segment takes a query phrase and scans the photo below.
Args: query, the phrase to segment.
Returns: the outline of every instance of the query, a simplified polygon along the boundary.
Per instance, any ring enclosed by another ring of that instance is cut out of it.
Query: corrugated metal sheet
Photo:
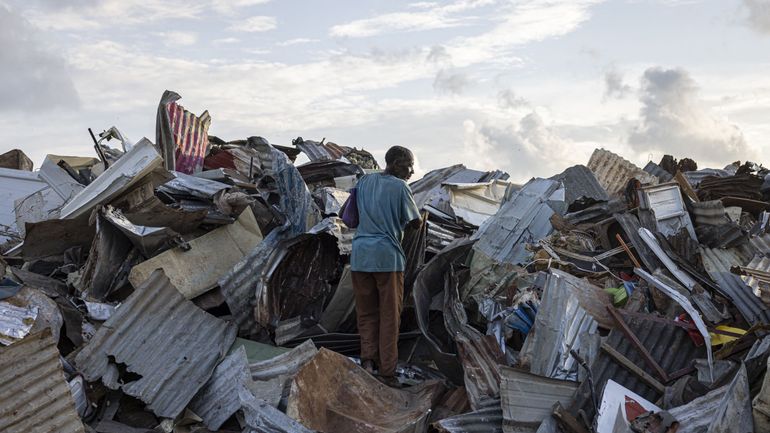
[[[252,363],[248,365],[250,376],[254,381],[253,385],[249,386],[255,396],[277,406],[282,397],[288,397],[291,380],[298,371],[316,355],[318,351],[310,339],[290,351],[263,361]]]
[[[642,170],[657,177],[660,182],[667,182],[673,179],[673,175],[661,167],[657,164],[651,161],[649,161]]]
[[[706,178],[711,176],[718,177],[726,177],[732,175],[725,170],[719,169],[714,169],[706,168],[701,170],[684,172],[684,176],[688,182],[693,188],[697,188],[701,181]]]
[[[502,433],[503,414],[500,400],[490,400],[482,407],[475,411],[470,412],[442,419],[433,423],[432,427],[443,433]]]
[[[334,160],[338,159],[343,155],[333,155],[324,145],[319,142],[308,140],[303,140],[300,138],[293,140],[293,144],[309,157],[308,158],[312,161],[329,160]]]
[[[609,194],[614,195],[622,191],[625,187],[627,182],[632,178],[636,178],[644,184],[658,184],[658,178],[644,171],[629,161],[616,154],[603,149],[596,149],[591,156],[587,166],[594,174],[599,182]]]
[[[242,388],[238,391],[242,406],[243,418],[246,425],[242,433],[316,433],[264,401],[257,398],[247,390]]]
[[[416,203],[419,209],[428,204],[441,199],[443,197],[444,201],[449,201],[446,192],[442,192],[441,185],[444,183],[470,183],[489,182],[493,180],[505,180],[509,178],[508,174],[498,170],[486,172],[466,168],[463,164],[458,164],[449,167],[433,170],[428,173],[422,178],[409,184]]]
[[[624,239],[632,244],[634,248],[633,252],[635,256],[639,258],[644,265],[649,270],[654,270],[664,265],[661,262],[655,254],[642,239],[639,235],[639,230],[642,226],[638,218],[634,215],[630,213],[617,213],[613,215],[615,219],[619,223],[626,235]]]
[[[770,323],[770,312],[767,305],[754,295],[750,287],[746,285],[740,277],[730,272],[732,266],[743,264],[748,262],[750,258],[740,256],[736,250],[728,250],[701,248],[701,255],[706,272],[718,285],[722,294],[732,302],[747,321],[752,324]]]
[[[261,243],[219,280],[222,293],[241,330],[251,332],[255,331],[254,307],[257,303],[256,288],[266,277],[268,260],[279,241],[292,238],[318,223],[320,215],[306,184],[296,167],[289,162],[286,154],[267,145],[272,155],[270,172],[275,180],[280,200],[279,204],[281,212],[287,217],[284,226],[272,230]]]
[[[31,330],[38,315],[38,308],[34,306],[21,307],[4,301],[0,301],[0,344],[9,345],[25,337]]]
[[[84,427],[76,411],[75,404],[69,387],[65,379],[56,344],[48,330],[41,333],[32,335],[8,347],[0,347],[0,431],[6,433],[84,433]]]
[[[751,247],[755,250],[757,254],[770,255],[770,233],[764,233],[763,235],[751,237],[749,240]]]
[[[162,271],[158,270],[121,305],[77,356],[75,362],[87,380],[94,381],[101,378],[105,385],[112,389],[121,389],[124,393],[138,398],[148,404],[148,408],[161,417],[174,418],[182,411],[196,393],[206,382],[235,339],[236,328],[230,323],[222,321],[200,309],[174,288]],[[123,367],[127,373],[120,375]]]
[[[700,200],[710,200],[728,197],[743,198],[753,200],[762,200],[762,195],[760,189],[764,181],[761,177],[751,174],[743,174],[725,177],[709,177],[705,178],[699,183],[697,192]]]
[[[571,404],[578,385],[576,382],[571,382],[546,378],[517,370],[507,367],[503,367],[501,381],[501,404],[503,411],[504,423],[504,431],[510,426],[512,431],[529,428],[533,430],[537,428],[543,420],[552,414],[552,408],[555,403],[560,402],[564,408]]]
[[[585,358],[592,360],[599,348],[600,340],[597,322],[581,307],[579,299],[564,274],[551,272],[548,276],[543,291],[541,303],[532,328],[528,334],[519,355],[519,365],[529,369],[531,373],[547,377],[569,380],[578,380],[578,362],[569,354],[570,350],[574,350]]]
[[[579,211],[568,213],[564,215],[565,220],[571,224],[575,225],[585,223],[601,221],[611,217],[614,213],[623,212],[627,209],[627,205],[618,199],[612,199],[608,202],[598,203]]]
[[[531,243],[548,235],[553,229],[550,222],[550,217],[555,213],[563,214],[565,210],[563,190],[558,182],[545,179],[533,179],[526,184],[510,199],[503,204],[497,214],[487,220],[471,238],[477,241],[473,249],[478,253],[482,253],[494,261],[516,264],[526,262],[531,255],[526,249],[526,243]]]
[[[75,218],[88,212],[95,206],[109,201],[127,190],[155,169],[160,167],[163,161],[152,143],[146,139],[142,139],[129,151],[64,206],[61,211],[61,218]]]
[[[156,140],[163,153],[166,168],[189,174],[200,171],[203,165],[203,160],[208,144],[208,130],[211,120],[208,111],[204,111],[200,116],[196,116],[176,103],[182,96],[172,91],[166,90],[163,94],[159,103],[156,119]]]
[[[566,169],[566,170],[550,179],[562,182],[565,189],[565,200],[568,206],[568,211],[572,212],[580,210],[598,202],[605,202],[609,200],[609,196],[607,192],[597,180],[593,172],[583,165],[576,165]]]
[[[720,200],[712,200],[710,201],[692,202],[693,212],[695,219],[695,223],[698,225],[720,225],[728,222],[724,206]]]
[[[215,369],[211,377],[204,387],[199,391],[190,403],[189,408],[202,419],[207,428],[213,431],[218,430],[225,421],[242,407],[238,392],[240,386],[248,387],[251,381],[245,349],[241,346],[233,353],[227,356]]]
[[[765,374],[760,391],[755,397],[752,402],[754,425],[759,432],[770,431],[770,374]],[[768,365],[770,365],[770,359],[768,359]],[[770,371],[769,367],[766,371]]]
[[[751,274],[746,276],[741,277],[745,284],[751,288],[755,296],[759,297],[765,304],[770,304],[770,277],[770,258],[762,256],[756,256],[751,262],[746,265],[747,271]],[[750,271],[760,271],[755,273]]]
[[[646,320],[641,317],[626,315],[624,310],[618,310],[624,317],[625,322],[662,369],[669,374],[691,366],[692,360],[705,357],[705,348],[695,346],[685,329],[654,321]],[[591,364],[594,387],[600,395],[595,396],[601,402],[601,394],[609,378],[650,401],[656,401],[661,394],[619,364],[611,356],[601,351]],[[612,347],[646,372],[648,367],[640,354],[620,329],[613,329],[604,342]],[[596,413],[592,403],[589,382],[585,380],[579,387],[575,401],[568,411],[577,417],[582,409],[591,421]]]

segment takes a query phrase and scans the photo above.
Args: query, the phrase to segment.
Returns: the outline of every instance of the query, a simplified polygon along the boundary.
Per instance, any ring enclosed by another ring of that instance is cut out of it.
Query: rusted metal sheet
[[[84,427],[78,415],[70,389],[65,379],[56,344],[48,330],[41,333],[30,335],[8,347],[0,347],[0,431],[7,433],[85,433]]]
[[[658,184],[658,178],[644,171],[629,161],[618,155],[604,149],[596,149],[591,156],[587,166],[594,174],[599,182],[610,195],[615,195],[621,192],[630,178],[636,178],[644,184]]]
[[[286,412],[288,416],[298,421],[311,429],[328,432],[352,432],[356,431],[414,433],[425,432],[433,404],[443,391],[443,387],[439,382],[431,381],[402,390],[388,387],[371,376],[348,358],[322,348],[315,357],[298,372],[293,381]]]
[[[742,198],[752,200],[762,200],[762,196],[760,189],[764,181],[761,177],[751,174],[742,174],[725,177],[708,177],[703,179],[698,186],[698,196],[701,201],[719,199],[725,197],[729,197]]]
[[[567,406],[571,403],[578,386],[576,382],[557,380],[535,375],[510,368],[504,367],[502,371],[501,384],[501,399],[504,421],[503,420],[504,431],[510,431],[515,432],[527,429],[535,430],[552,412],[552,408],[555,402],[560,402],[563,406]]]
[[[316,355],[318,351],[311,340],[307,340],[292,350],[283,354],[261,361],[252,363],[248,365],[249,374],[254,383],[249,386],[255,396],[269,402],[276,407],[282,398],[288,397],[291,381],[298,371]]]
[[[105,385],[112,389],[118,389],[147,403],[149,409],[161,417],[174,418],[180,413],[210,377],[214,369],[234,341],[236,329],[232,324],[220,320],[197,307],[176,290],[162,271],[158,270],[130,295],[97,332],[92,339],[75,358],[76,364],[87,380],[94,381],[100,378]]]
[[[21,149],[13,149],[0,155],[0,168],[28,171],[33,171],[33,162]]]

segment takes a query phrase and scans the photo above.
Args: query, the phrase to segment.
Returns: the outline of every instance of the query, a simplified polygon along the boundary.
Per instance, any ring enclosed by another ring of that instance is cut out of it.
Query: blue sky
[[[508,170],[516,181],[555,174],[570,165],[586,162],[594,147],[608,148],[641,165],[666,153],[693,158],[703,166],[720,167],[739,159],[767,162],[770,139],[770,0],[654,0],[600,1],[452,0],[443,2],[300,0],[0,0],[0,64],[5,65],[0,72],[0,151],[20,147],[39,164],[46,153],[92,155],[88,127],[100,131],[114,125],[135,141],[144,136],[154,140],[155,113],[160,96],[166,88],[182,94],[181,103],[196,114],[208,109],[212,116],[211,133],[230,140],[258,134],[279,145],[299,136],[366,148],[381,158],[388,146],[399,143],[415,150],[420,172],[460,162],[475,168]]]

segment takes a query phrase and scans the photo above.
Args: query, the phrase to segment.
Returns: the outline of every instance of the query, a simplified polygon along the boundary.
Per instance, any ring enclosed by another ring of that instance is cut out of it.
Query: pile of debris
[[[770,171],[755,163],[733,163],[722,169],[698,169],[695,161],[668,156],[641,169],[609,151],[597,149],[588,161],[547,179],[537,177],[522,185],[510,183],[508,173],[472,170],[459,165],[433,171],[410,185],[424,217],[421,229],[407,231],[403,243],[408,261],[397,374],[401,388],[389,388],[361,368],[349,260],[353,232],[338,217],[338,210],[361,175],[381,169],[372,155],[364,150],[298,138],[289,146],[274,145],[259,136],[230,142],[208,135],[210,114],[195,115],[181,107],[177,93],[165,92],[158,107],[155,144],[145,138],[134,144],[114,127],[93,138],[97,158],[48,155],[38,171],[19,149],[0,156],[0,240],[3,244],[0,277],[0,432],[248,432],[571,432],[770,432],[770,336]],[[300,152],[311,162],[294,165]]]

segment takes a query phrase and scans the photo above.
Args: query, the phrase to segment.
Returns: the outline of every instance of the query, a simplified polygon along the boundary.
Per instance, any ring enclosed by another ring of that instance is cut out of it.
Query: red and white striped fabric
[[[199,117],[186,110],[175,102],[170,102],[167,106],[170,127],[176,147],[175,156],[175,170],[187,174],[193,174],[202,170],[205,155],[208,142],[208,130],[211,120],[207,110]]]

